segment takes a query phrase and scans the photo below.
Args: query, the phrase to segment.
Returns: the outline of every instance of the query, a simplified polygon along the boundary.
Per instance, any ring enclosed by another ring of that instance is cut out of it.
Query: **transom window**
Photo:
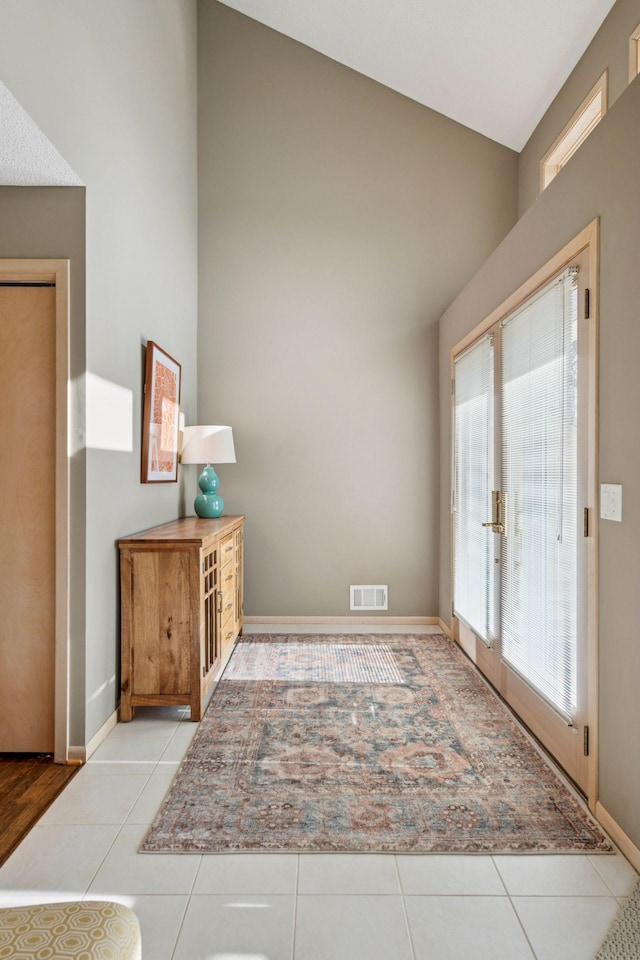
[[[629,42],[629,83],[640,73],[640,23],[631,35]]]
[[[563,130],[542,159],[541,164],[541,192],[546,188],[586,139],[605,114],[607,109],[607,101],[608,73],[605,71],[580,105]]]

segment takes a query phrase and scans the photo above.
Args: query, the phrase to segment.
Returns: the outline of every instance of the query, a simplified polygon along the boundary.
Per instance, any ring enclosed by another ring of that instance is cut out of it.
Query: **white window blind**
[[[493,616],[494,567],[491,537],[496,536],[481,524],[492,519],[491,493],[494,488],[494,361],[493,336],[487,336],[455,359],[454,447],[454,472],[453,495],[454,527],[454,612],[487,644],[495,635]]]
[[[576,710],[578,477],[577,414],[577,269],[572,267],[502,322],[502,488],[506,503],[506,534],[502,539],[501,576],[501,617],[502,657],[561,714],[572,720]]]

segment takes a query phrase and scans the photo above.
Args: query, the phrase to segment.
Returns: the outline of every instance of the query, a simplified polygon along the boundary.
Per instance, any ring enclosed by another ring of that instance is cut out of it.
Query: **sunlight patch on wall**
[[[129,452],[133,452],[133,392],[129,389],[102,378],[87,371],[85,378],[86,404],[86,448],[93,449]]]
[[[103,696],[107,690],[114,691],[116,686],[116,679],[114,674],[109,679],[99,686],[87,699],[88,704]]]

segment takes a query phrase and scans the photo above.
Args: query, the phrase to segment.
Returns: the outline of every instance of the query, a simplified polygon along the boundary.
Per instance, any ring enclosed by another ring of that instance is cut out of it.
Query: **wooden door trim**
[[[591,812],[595,814],[599,788],[598,771],[599,727],[598,714],[599,654],[598,650],[599,626],[599,571],[598,567],[599,541],[598,503],[599,439],[599,227],[598,217],[588,227],[589,280],[590,284],[590,315],[588,321],[588,341],[587,428],[588,432],[587,465],[587,502],[589,521],[589,536],[586,540],[587,562],[587,626],[588,644],[587,655],[588,715],[591,726],[589,738],[590,755],[588,759],[588,802]]]
[[[568,723],[547,704],[542,696],[522,678],[506,663],[502,660],[500,669],[501,677],[499,688],[502,697],[520,718],[526,716],[525,724],[555,759],[573,781],[578,782],[579,773],[586,761],[582,754],[582,739],[579,734],[579,729]]]
[[[588,806],[594,813],[598,800],[598,683],[599,675],[598,652],[599,613],[598,604],[598,411],[599,249],[599,217],[592,221],[453,347],[450,354],[450,379],[454,379],[454,359],[544,285],[583,251],[588,251],[590,296],[588,327],[589,352],[588,356],[587,413],[588,446],[587,457],[587,505],[589,512],[589,535],[586,539],[587,565],[587,635],[586,650],[587,672],[587,707],[589,729],[588,784]],[[454,517],[450,508],[450,552],[451,600],[454,588]],[[450,420],[451,464],[454,456],[454,395],[450,391]],[[453,638],[459,643],[460,627],[451,606],[451,630]],[[454,481],[453,467],[451,473],[451,485]]]
[[[68,259],[0,259],[0,282],[55,282],[56,326],[56,356],[55,389],[56,396],[55,515],[55,665],[54,688],[54,760],[65,764],[69,759],[69,464],[68,443],[69,401],[70,263]]]
[[[590,254],[590,268],[597,264],[599,219],[597,217],[540,268],[526,281],[487,316],[482,322],[455,344],[451,351],[452,363],[454,358],[490,329],[495,324],[507,316],[534,293],[546,284],[549,280],[582,251],[589,248]]]

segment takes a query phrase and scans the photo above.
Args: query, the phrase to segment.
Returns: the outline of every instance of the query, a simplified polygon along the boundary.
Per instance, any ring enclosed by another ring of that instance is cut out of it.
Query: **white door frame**
[[[589,732],[588,779],[588,805],[594,813],[598,797],[598,506],[598,308],[599,220],[596,218],[468,334],[452,348],[450,362],[450,377],[454,381],[454,358],[505,317],[583,251],[588,252],[590,297],[588,325],[587,392],[587,499],[589,535],[586,539],[587,590],[588,602],[586,631],[587,693],[587,711]],[[491,666],[486,663],[486,648],[482,642],[461,634],[459,622],[452,614],[452,635],[470,657],[497,687],[496,678],[491,675]],[[454,548],[453,535],[454,517],[452,512],[450,528],[452,596],[454,580]],[[454,399],[452,395],[450,419],[451,433],[453,428]],[[453,463],[454,448],[451,444],[451,459]]]
[[[55,384],[56,403],[55,480],[55,641],[54,708],[54,761],[60,763],[67,763],[69,759],[69,518],[69,463],[68,434],[69,412],[70,261],[66,259],[0,259],[0,280],[6,282],[55,282],[56,328],[56,361]]]

